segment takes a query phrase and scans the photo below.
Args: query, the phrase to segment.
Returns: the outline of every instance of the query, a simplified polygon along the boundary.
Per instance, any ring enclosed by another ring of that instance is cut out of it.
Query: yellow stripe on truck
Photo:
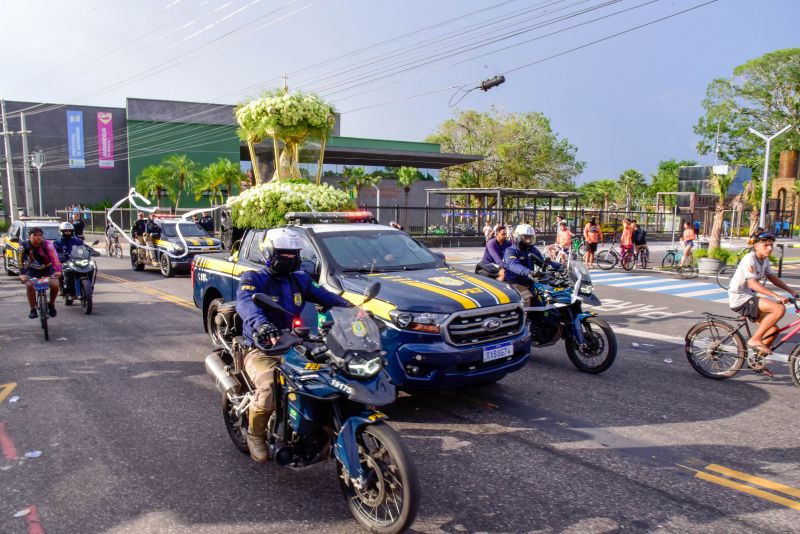
[[[500,304],[506,304],[510,302],[510,299],[506,293],[490,284],[483,281],[475,277],[467,275],[458,275],[463,279],[468,281],[484,289],[494,295],[498,300]]]
[[[477,302],[456,292],[433,285],[421,282],[410,280],[401,280],[400,282],[409,286],[414,287],[438,294],[449,298],[457,302],[462,305],[464,309],[473,309],[479,307]]]
[[[363,306],[367,310],[371,312],[377,316],[387,320],[391,320],[389,312],[398,308],[396,306],[388,302],[377,299],[372,299]],[[357,293],[348,291],[344,291],[341,296],[346,300],[356,305],[360,305],[364,299],[364,295]]]

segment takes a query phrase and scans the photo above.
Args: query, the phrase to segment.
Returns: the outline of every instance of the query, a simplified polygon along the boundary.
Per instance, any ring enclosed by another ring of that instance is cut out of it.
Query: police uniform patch
[[[367,333],[366,327],[362,321],[358,320],[352,324],[352,330],[354,334],[358,337],[366,337]]]
[[[255,286],[251,285],[241,285],[240,289],[243,290],[249,290],[253,291],[255,290]]]
[[[293,295],[295,307],[296,306],[301,306],[303,302],[302,298],[302,294],[298,293],[296,293]]]

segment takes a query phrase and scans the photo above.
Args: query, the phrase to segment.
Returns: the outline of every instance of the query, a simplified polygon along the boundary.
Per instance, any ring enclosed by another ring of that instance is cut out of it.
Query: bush
[[[327,184],[315,185],[302,180],[285,181],[273,180],[267,183],[256,186],[228,199],[227,204],[230,208],[234,226],[238,228],[271,228],[285,224],[284,214],[294,211],[338,211],[352,209],[353,203],[348,194]]]
[[[728,264],[735,260],[736,255],[732,250],[721,248],[717,248],[711,249],[707,252],[707,257],[719,260],[726,264]]]
[[[10,225],[9,226],[9,221],[5,219],[0,219],[0,232],[6,232],[8,229]]]

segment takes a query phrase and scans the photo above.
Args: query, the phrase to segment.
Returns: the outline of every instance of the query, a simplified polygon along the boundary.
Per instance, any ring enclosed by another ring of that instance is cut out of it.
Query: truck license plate
[[[513,346],[513,342],[506,342],[504,343],[483,348],[483,361],[486,362],[492,361],[506,357],[513,356],[514,351]]]

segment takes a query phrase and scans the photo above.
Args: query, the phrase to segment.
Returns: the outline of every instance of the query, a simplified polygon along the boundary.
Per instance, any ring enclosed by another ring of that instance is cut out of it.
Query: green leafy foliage
[[[168,156],[163,160],[161,165],[171,173],[174,182],[174,186],[177,190],[175,202],[175,208],[179,208],[180,196],[182,192],[187,191],[192,187],[196,179],[197,167],[197,163],[192,160],[185,154],[173,154]]]
[[[367,174],[363,168],[359,167],[350,167],[344,166],[342,173],[343,179],[339,182],[345,190],[355,190],[356,198],[362,188],[379,184],[383,178],[382,174],[376,173]]]
[[[162,193],[166,192],[168,196],[173,202],[177,202],[178,191],[177,182],[171,170],[162,164],[145,167],[136,179],[136,188],[139,193],[147,197],[155,197],[157,205],[160,207]]]
[[[686,166],[694,166],[698,163],[693,160],[682,160],[671,159],[659,161],[655,174],[651,174],[651,181],[648,190],[648,195],[652,202],[656,202],[657,193],[662,192],[678,192],[678,181],[680,168]],[[676,201],[676,196],[664,196],[661,204],[672,207]]]
[[[574,178],[584,170],[585,163],[576,159],[577,148],[553,131],[549,119],[540,112],[518,113],[506,113],[493,107],[487,112],[468,110],[460,112],[455,117],[444,122],[425,141],[441,144],[443,151],[484,156],[483,160],[441,170],[440,176],[452,187],[490,187],[545,188],[559,190],[574,190]]]
[[[701,138],[697,146],[698,153],[707,154],[714,151],[719,132],[719,156],[720,160],[756,168],[763,166],[765,146],[762,140],[748,131],[751,127],[769,136],[787,124],[792,126],[792,130],[774,140],[771,166],[777,165],[778,153],[785,149],[797,149],[800,145],[800,47],[773,51],[736,67],[732,77],[714,79],[709,85],[703,102],[704,114],[693,129]]]
[[[610,204],[616,201],[620,194],[620,189],[616,181],[609,179],[605,179],[584,183],[578,190],[581,196],[581,204],[599,209],[608,210]]]
[[[194,185],[195,200],[199,200],[205,192],[210,192],[209,202],[212,206],[217,199],[221,205],[225,201],[223,191],[227,191],[229,196],[233,193],[234,189],[238,189],[242,181],[246,179],[246,175],[241,169],[239,165],[225,158],[220,158],[215,162],[210,164],[206,167],[197,172],[196,179]]]
[[[630,211],[633,199],[641,196],[646,191],[647,187],[642,173],[635,169],[627,169],[621,173],[618,179],[618,184],[623,194],[626,204],[626,211]]]
[[[239,228],[270,228],[285,225],[284,214],[293,211],[338,211],[351,209],[354,205],[346,192],[336,189],[327,184],[316,185],[303,180],[273,180],[267,183],[256,186],[228,199],[227,204],[230,208],[234,225]]]

